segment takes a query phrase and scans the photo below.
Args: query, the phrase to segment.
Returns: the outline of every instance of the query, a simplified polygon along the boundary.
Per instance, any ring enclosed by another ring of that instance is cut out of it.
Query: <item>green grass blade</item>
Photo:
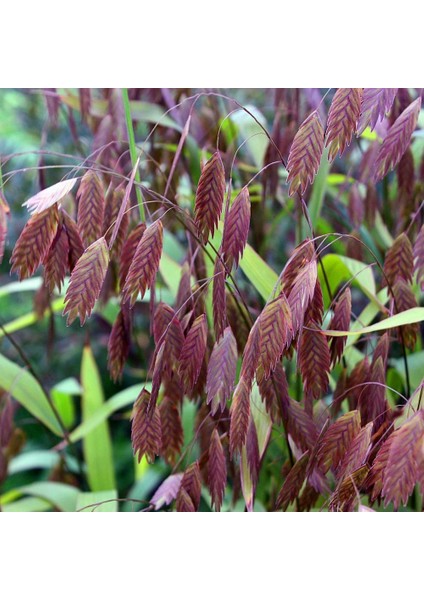
[[[83,451],[87,469],[87,478],[92,491],[110,490],[116,488],[112,450],[112,445],[108,423],[104,421],[83,437]],[[83,390],[82,397],[82,417],[84,423],[104,405],[104,397],[99,372],[90,347],[84,346],[81,370],[81,382]]]

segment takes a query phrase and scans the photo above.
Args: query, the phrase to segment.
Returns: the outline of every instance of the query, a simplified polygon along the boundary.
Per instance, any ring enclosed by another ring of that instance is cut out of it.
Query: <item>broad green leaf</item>
[[[172,293],[174,298],[175,298],[178,292],[178,289],[181,276],[181,265],[179,264],[164,252],[163,251],[160,261],[159,269],[160,273],[164,280],[167,286]]]
[[[424,308],[418,307],[420,308],[413,308],[402,312],[373,325],[352,331],[346,331],[324,330],[322,331],[325,335],[335,337],[358,335],[362,335],[375,332],[389,329],[418,322],[424,321]]]
[[[0,289],[0,298],[4,296],[8,296],[9,294],[18,293],[29,291],[33,292],[38,290],[43,283],[43,279],[40,277],[33,277],[26,280],[20,281],[15,281],[11,283],[3,285]]]
[[[242,143],[245,141],[248,150],[254,162],[256,167],[261,168],[263,163],[268,144],[268,139],[259,124],[247,113],[241,109],[231,114],[230,119],[237,127],[239,135],[239,142]],[[245,106],[257,119],[262,125],[266,127],[266,119],[258,109],[252,106]]]
[[[97,427],[103,423],[115,412],[133,404],[144,385],[142,384],[137,384],[126,389],[118,393],[102,404],[70,434],[70,440],[74,443],[82,439],[92,432]],[[150,384],[145,386],[149,390]]]
[[[87,469],[87,478],[92,491],[116,489],[111,437],[108,423],[103,421],[83,437],[83,451]],[[98,369],[90,347],[85,345],[83,352],[81,371],[81,382],[83,390],[82,397],[82,419],[84,423],[104,405],[104,396]]]
[[[413,389],[419,386],[424,376],[424,351],[420,351],[412,354],[408,354],[407,358],[409,375],[411,387]],[[390,363],[393,365],[401,376],[404,382],[406,381],[405,368],[405,364],[403,358],[396,359],[391,359]]]
[[[0,356],[0,387],[11,394],[17,401],[37,419],[57,435],[62,437],[62,431],[59,423],[51,407],[45,394],[38,382],[28,371],[1,355]]]
[[[19,454],[10,461],[8,468],[8,473],[11,475],[24,471],[34,469],[52,469],[58,464],[60,457],[57,452],[46,450],[36,450]]]
[[[5,332],[10,334],[30,326],[36,323],[40,320],[35,312],[31,312],[24,315],[13,320],[6,324],[4,324],[3,329],[0,329],[0,339],[5,336]],[[63,311],[64,305],[64,298],[58,298],[52,302],[51,307],[52,313],[59,313]]]
[[[68,378],[53,387],[51,391],[51,397],[62,420],[66,428],[69,429],[73,426],[76,418],[74,401],[73,396],[82,394],[82,389],[78,381],[74,378]]]
[[[333,296],[339,288],[340,284],[352,280],[352,285],[357,285],[369,299],[376,303],[381,308],[383,308],[376,295],[376,287],[373,273],[372,266],[348,257],[336,254],[328,254],[321,258],[330,287],[332,295]],[[318,267],[318,272],[322,286],[325,306],[329,306],[330,300],[323,273],[321,263]]]
[[[327,180],[331,165],[328,160],[328,150],[325,150],[322,156],[319,169],[316,176],[312,187],[311,196],[308,205],[309,216],[313,227],[315,229],[320,216],[327,186]],[[303,223],[303,237],[311,236],[307,223]]]
[[[117,490],[106,490],[94,492],[79,492],[77,499],[77,505],[76,510],[79,512],[118,512],[118,502],[114,501],[118,498]]]
[[[2,506],[2,512],[17,512],[21,513],[26,512],[45,512],[51,510],[53,507],[51,503],[41,498],[33,497],[26,497],[9,503]]]
[[[42,481],[17,488],[11,490],[2,496],[0,500],[2,507],[6,508],[7,504],[14,501],[22,496],[27,495],[43,499],[61,511],[66,512],[74,512],[76,508],[77,497],[79,492],[77,488],[63,483]]]

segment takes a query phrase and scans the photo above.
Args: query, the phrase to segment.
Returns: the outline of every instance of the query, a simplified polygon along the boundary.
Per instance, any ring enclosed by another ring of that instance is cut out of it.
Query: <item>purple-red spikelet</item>
[[[331,468],[336,469],[342,460],[350,445],[359,432],[361,427],[361,419],[359,411],[355,410],[347,413],[342,416],[334,423],[330,425],[320,441],[316,456],[317,465],[326,472]]]
[[[274,369],[284,350],[290,342],[292,337],[292,329],[291,314],[290,307],[283,292],[278,297],[267,304],[259,317],[259,349],[261,364],[264,371],[265,378],[268,378],[270,374]]]
[[[212,506],[215,505],[216,511],[220,511],[224,495],[227,477],[227,471],[225,454],[221,442],[219,435],[218,430],[214,429],[210,441],[208,457],[208,485],[211,496],[211,502]]]
[[[396,510],[401,504],[405,505],[417,482],[419,474],[418,466],[422,460],[422,447],[424,432],[424,411],[420,410],[391,435],[383,444],[377,455],[372,467],[370,477],[371,481],[374,485],[372,496],[373,501],[381,493],[386,505],[392,501]]]
[[[357,126],[361,108],[362,88],[338,88],[334,96],[329,112],[325,136],[325,144],[328,149],[328,156],[330,163],[334,160],[337,154],[341,156],[346,148],[350,143]]]
[[[108,341],[108,370],[113,381],[117,381],[121,379],[125,363],[129,353],[131,338],[131,320],[128,305],[122,305],[114,323]]]
[[[329,381],[330,361],[330,352],[326,336],[322,334],[317,324],[312,321],[302,331],[300,338],[298,350],[298,366],[302,376],[304,390],[315,399],[320,398],[325,392],[328,386]]]
[[[301,490],[306,474],[306,470],[309,458],[309,452],[305,451],[293,466],[288,474],[280,491],[277,497],[275,509],[285,511],[289,505],[297,498],[299,493]]]
[[[306,190],[308,185],[312,183],[318,170],[324,145],[324,130],[318,112],[314,111],[301,125],[294,139],[290,149],[287,165],[288,175],[287,182],[290,184],[289,189],[289,195],[293,196],[299,191],[302,196]]]
[[[107,194],[106,198],[104,218],[103,231],[109,247],[112,239],[115,224],[124,200],[125,193],[123,189],[117,189]],[[119,257],[127,237],[129,223],[128,200],[123,210],[123,212],[116,237],[111,248],[111,255],[114,257]]]
[[[245,443],[248,429],[250,413],[250,399],[251,385],[244,378],[240,378],[237,386],[234,392],[231,408],[230,433],[230,452],[232,456],[235,452],[240,452],[242,447]]]
[[[260,352],[259,348],[260,340],[260,321],[258,317],[250,331],[243,353],[241,371],[240,377],[242,378],[251,385],[258,365],[260,361]]]
[[[83,122],[87,122],[87,118],[90,114],[91,102],[91,88],[80,88],[79,91],[80,108],[81,114],[81,119]]]
[[[339,465],[337,473],[339,480],[341,481],[365,464],[371,445],[371,436],[373,427],[373,423],[369,423],[364,427],[359,430],[359,431],[351,441]]]
[[[185,470],[177,497],[176,502],[176,510],[179,512],[194,512],[198,510],[200,502],[201,492],[201,488],[200,471],[198,461],[192,464]]]
[[[315,424],[311,417],[302,407],[298,402],[290,398],[288,410],[287,432],[293,439],[296,444],[302,451],[311,450],[314,446],[318,436],[318,432]]]
[[[299,271],[315,258],[315,251],[314,246],[311,240],[307,238],[295,248],[292,255],[284,268],[281,277],[281,281],[282,287],[287,297],[290,293],[293,287],[295,281],[299,273]]]
[[[222,250],[225,262],[229,271],[233,266],[237,267],[246,245],[250,226],[251,205],[249,195],[248,188],[244,187],[237,196],[232,205],[225,220],[222,244]]]
[[[420,286],[422,291],[424,291],[424,226],[423,224],[416,239],[413,252],[415,261],[415,268],[417,277],[417,281]]]
[[[78,213],[77,222],[79,231],[82,239],[86,247],[90,245],[101,236],[104,218],[105,202],[103,187],[100,179],[94,171],[90,170],[83,176],[77,193],[78,209]]]
[[[260,465],[260,455],[258,438],[255,423],[251,413],[250,416],[246,439],[246,455],[250,478],[253,486],[255,488],[258,482]]]
[[[57,205],[56,205],[42,212],[33,215],[26,224],[15,245],[10,261],[12,266],[10,272],[16,272],[21,280],[31,276],[44,260],[55,237],[58,228],[59,216]]]
[[[146,225],[144,223],[140,223],[132,230],[124,244],[122,250],[119,263],[119,279],[121,292],[124,289],[125,281],[139,243],[146,229]]]
[[[180,454],[183,444],[184,436],[178,404],[172,396],[165,393],[159,407],[162,435],[162,443],[161,454],[166,461],[171,465],[175,463],[176,457]]]
[[[44,279],[49,290],[51,294],[56,286],[60,292],[66,273],[68,265],[69,247],[68,237],[65,229],[61,225],[59,228],[50,248],[44,263],[45,268]]]
[[[369,473],[369,468],[367,465],[363,465],[338,484],[336,489],[330,498],[329,505],[329,512],[340,512],[344,511],[348,512],[352,511],[353,507],[358,503],[359,497],[359,490],[361,486],[365,481]]]
[[[4,254],[6,240],[7,230],[7,218],[9,214],[10,210],[8,205],[1,191],[0,192],[0,265],[2,261]]]
[[[285,372],[281,362],[278,362],[275,368],[268,379],[265,376],[263,368],[261,364],[257,367],[256,378],[260,394],[265,403],[266,409],[273,422],[278,423],[282,421],[286,422],[288,411],[289,397],[288,384]]]
[[[163,226],[161,221],[157,220],[145,230],[138,244],[126,277],[123,292],[123,297],[124,301],[129,301],[131,306],[135,304],[138,294],[143,298],[147,289],[151,287],[155,279],[157,273],[162,252],[163,240]]]
[[[132,423],[131,428],[131,437],[133,450],[139,462],[145,454],[148,462],[153,463],[155,459],[155,456],[159,456],[161,448],[161,427],[159,411],[157,407],[152,411],[150,409],[150,394],[147,390],[143,388],[138,397],[134,405],[131,419]]]
[[[357,130],[357,135],[361,135],[368,125],[372,131],[375,127],[377,122],[382,120],[391,108],[397,92],[397,88],[365,88],[363,92],[362,98],[360,115]]]
[[[233,391],[237,364],[237,346],[235,338],[232,332],[231,327],[227,327],[224,331],[223,335],[215,344],[208,363],[206,390],[207,390],[207,404],[211,406],[211,414],[213,415],[219,410],[224,410],[227,400],[229,400]]]
[[[415,295],[410,284],[409,284],[402,279],[398,278],[393,285],[394,306],[395,312],[399,313],[418,306]],[[398,328],[397,330],[399,341],[404,343],[406,347],[412,350],[415,346],[420,328],[420,323],[411,323]]]
[[[63,226],[66,232],[68,239],[69,252],[68,255],[68,262],[70,271],[72,272],[77,262],[83,253],[84,251],[84,246],[82,241],[76,224],[70,216],[63,210],[61,211],[63,222]]]
[[[222,209],[225,192],[225,175],[224,168],[220,154],[216,151],[204,166],[200,177],[196,193],[195,206],[195,221],[199,230],[206,240],[210,233],[212,236],[217,226]]]
[[[387,251],[383,268],[385,275],[392,286],[399,277],[408,283],[412,283],[414,257],[413,256],[413,249],[409,239],[405,233],[401,233],[394,241],[392,247]]]
[[[96,302],[99,297],[106,273],[109,262],[109,249],[103,236],[88,247],[78,261],[71,275],[70,282],[65,297],[65,307],[62,315],[68,315],[67,320],[67,325],[70,325],[79,315],[81,326],[85,323],[86,318],[90,316]]]
[[[378,357],[372,364],[368,377],[367,385],[364,385],[360,391],[358,402],[358,407],[360,411],[363,425],[374,420],[376,430],[386,420],[388,407],[385,397],[385,369],[382,358]]]
[[[187,393],[191,393],[199,377],[206,349],[207,339],[207,325],[206,316],[202,313],[194,322],[187,335],[183,345],[179,359],[180,366],[179,373],[184,388]]]
[[[338,331],[348,331],[350,326],[351,306],[351,293],[350,288],[346,288],[339,298],[335,305],[333,316],[329,324],[328,329]],[[347,336],[335,337],[330,338],[331,365],[334,365],[340,360],[344,350],[345,345],[347,341]]]
[[[379,149],[375,165],[375,181],[379,181],[385,177],[389,171],[394,169],[399,162],[406,151],[410,142],[412,134],[416,126],[421,106],[421,98],[418,98],[408,106],[397,119],[388,132]]]
[[[317,265],[314,257],[310,262],[306,263],[304,267],[299,271],[288,297],[288,303],[290,307],[292,319],[293,338],[303,325],[305,315],[309,305],[314,295],[317,278]]]
[[[226,275],[225,268],[218,256],[215,263],[213,281],[212,285],[213,315],[215,336],[218,341],[227,325],[226,296],[226,288],[225,283]]]
[[[184,342],[184,334],[181,324],[174,311],[170,306],[160,301],[156,308],[153,324],[153,332],[155,343],[158,347],[164,343],[167,358],[165,362],[165,369],[168,370],[173,368],[177,368],[179,358]]]

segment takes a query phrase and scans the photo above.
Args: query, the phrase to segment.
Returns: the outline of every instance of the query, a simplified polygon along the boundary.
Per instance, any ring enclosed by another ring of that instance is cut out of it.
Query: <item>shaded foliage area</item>
[[[424,271],[424,122],[420,91],[413,89],[297,89],[209,91],[180,89],[53,89],[5,92],[6,109],[14,119],[25,116],[29,139],[1,131],[0,255],[1,259],[0,468],[2,510],[174,510],[178,511],[289,510],[421,510],[424,487],[424,353],[422,346]]]

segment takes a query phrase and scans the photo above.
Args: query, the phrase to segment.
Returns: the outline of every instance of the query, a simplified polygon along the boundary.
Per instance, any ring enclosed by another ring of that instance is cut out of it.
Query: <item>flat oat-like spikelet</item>
[[[161,454],[168,464],[174,464],[176,458],[180,453],[183,445],[184,435],[178,404],[172,396],[165,394],[159,406],[160,417],[162,432],[162,443]]]
[[[122,250],[119,263],[119,275],[120,289],[123,290],[125,285],[125,281],[130,267],[134,257],[135,252],[143,235],[146,230],[146,226],[144,223],[140,223],[132,230],[124,244]]]
[[[23,203],[31,213],[36,214],[44,211],[56,204],[72,190],[77,180],[76,178],[62,181],[42,190],[30,199]]]
[[[62,315],[68,314],[67,322],[69,326],[79,315],[81,326],[85,323],[86,318],[90,316],[96,302],[99,297],[106,273],[109,262],[109,251],[104,236],[88,247],[78,261],[71,275],[70,282],[65,297],[65,307]]]
[[[125,363],[129,353],[131,340],[131,320],[128,305],[122,305],[111,331],[108,342],[108,369],[112,380],[116,382],[121,379]]]
[[[207,325],[206,316],[202,313],[194,322],[187,335],[183,345],[179,359],[180,366],[179,371],[183,386],[187,393],[191,393],[199,377],[203,362],[206,349],[207,339]]]
[[[69,247],[68,237],[66,231],[62,226],[60,226],[50,248],[44,263],[45,270],[44,277],[45,282],[51,294],[56,286],[60,292],[66,273],[68,265]]]
[[[200,471],[198,461],[192,464],[185,470],[177,497],[176,502],[176,508],[178,512],[188,512],[197,511],[200,505],[201,489]]]
[[[274,423],[286,422],[287,420],[289,397],[288,384],[285,372],[281,362],[278,362],[275,368],[268,379],[266,379],[262,365],[259,365],[256,372],[256,378],[260,394],[265,404],[268,413]]]
[[[6,240],[7,230],[7,218],[10,211],[9,207],[3,195],[0,190],[0,264],[1,264],[4,254]]]
[[[298,273],[288,297],[288,302],[291,310],[292,320],[293,337],[296,335],[303,325],[305,315],[310,303],[314,296],[317,277],[317,267],[316,260],[314,257],[309,263],[308,261]]]
[[[63,226],[66,232],[68,239],[68,244],[69,248],[68,259],[69,268],[71,272],[84,251],[84,246],[82,241],[76,224],[70,216],[63,210],[61,210],[62,217],[63,221]]]
[[[307,450],[312,450],[318,437],[317,427],[311,417],[298,402],[290,398],[288,410],[287,432],[293,439],[296,444],[303,452]]]
[[[361,108],[362,88],[338,88],[334,96],[329,112],[325,136],[325,144],[328,149],[328,156],[330,163],[334,160],[337,154],[341,156],[346,148],[350,143],[357,126]]]
[[[221,442],[218,431],[215,427],[210,442],[208,457],[208,484],[211,495],[211,502],[212,506],[215,505],[216,511],[220,511],[224,495],[227,477],[227,471],[225,454]]]
[[[289,195],[292,196],[299,192],[302,196],[306,190],[308,185],[312,183],[318,170],[324,145],[324,130],[318,112],[314,111],[301,125],[294,139],[290,149],[287,165],[288,175],[287,182],[290,184],[289,189]]]
[[[277,298],[267,303],[258,319],[259,323],[259,348],[261,363],[264,373],[266,379],[274,369],[284,350],[289,344],[292,338],[292,323],[290,307],[283,292]]]
[[[125,197],[125,193],[123,189],[117,189],[107,195],[105,202],[105,207],[103,229],[103,231],[109,247],[112,240],[114,226],[116,222]],[[127,238],[129,223],[128,200],[124,209],[116,237],[111,248],[111,255],[114,257],[119,257],[121,253],[124,244]]]
[[[10,272],[17,272],[20,280],[32,276],[39,266],[44,260],[55,237],[58,228],[59,216],[58,208],[55,204],[54,206],[40,213],[34,214],[26,224],[15,245],[10,261],[12,266]]]
[[[329,383],[330,361],[330,352],[326,336],[320,330],[318,325],[312,321],[301,332],[298,350],[298,366],[302,376],[304,390],[315,399],[320,398],[325,392]]]
[[[409,239],[405,233],[401,233],[394,241],[392,247],[387,251],[383,268],[385,274],[391,286],[393,286],[396,280],[399,278],[403,279],[406,283],[411,283],[413,274],[414,266],[413,248]]]
[[[334,308],[334,312],[328,328],[331,330],[340,331],[348,331],[350,326],[351,306],[351,293],[350,288],[346,288],[339,298]],[[347,336],[335,337],[330,338],[331,365],[335,365],[340,360],[343,354],[344,348],[347,341]]]
[[[275,509],[285,511],[288,507],[297,497],[302,487],[306,474],[306,470],[309,459],[309,451],[305,451],[293,466],[288,474],[280,491],[277,497]]]
[[[397,88],[365,88],[362,97],[361,108],[357,131],[358,136],[363,133],[368,125],[372,131],[374,129],[378,121],[381,121],[390,110],[398,90]]]
[[[77,194],[78,208],[77,224],[82,239],[86,247],[90,245],[101,236],[102,232],[104,218],[105,202],[103,187],[99,177],[94,171],[89,170],[82,178]]]
[[[131,306],[135,304],[138,294],[143,298],[147,289],[151,287],[155,279],[157,273],[162,252],[163,240],[163,226],[161,221],[157,220],[146,229],[139,242],[125,280],[123,291],[123,301],[129,301]]]
[[[222,244],[222,250],[225,262],[229,271],[233,266],[237,267],[247,242],[250,224],[251,206],[248,188],[244,187],[237,196],[232,205],[225,220]]]
[[[372,496],[373,501],[381,493],[386,505],[393,501],[394,508],[398,509],[401,504],[405,506],[419,478],[419,465],[422,460],[422,448],[424,432],[424,409],[416,413],[398,429],[392,433],[384,443],[377,455],[371,470],[371,481],[375,484]]]
[[[219,152],[215,152],[205,165],[202,170],[196,193],[195,206],[195,221],[199,230],[206,240],[210,233],[213,235],[214,231],[217,226],[222,209],[225,192],[225,175],[223,163]]]
[[[161,427],[159,411],[157,407],[152,411],[150,409],[150,394],[147,390],[143,388],[138,397],[134,405],[131,420],[131,438],[134,454],[138,459],[139,463],[145,454],[149,463],[154,463],[155,456],[159,456],[161,447]]]
[[[418,306],[415,295],[410,284],[409,284],[402,279],[397,279],[393,286],[393,290],[396,312],[401,312]],[[420,329],[420,323],[413,323],[397,328],[397,332],[399,341],[404,343],[411,351],[415,346]]]
[[[346,478],[359,468],[364,465],[371,445],[371,436],[373,427],[373,423],[369,423],[359,431],[351,442],[344,455],[338,469],[337,474],[340,481]]]
[[[226,296],[226,289],[225,284],[226,274],[225,267],[218,256],[215,263],[212,287],[213,313],[215,336],[217,340],[221,337],[227,325]]]
[[[230,414],[231,415],[230,426],[230,452],[232,456],[237,452],[241,452],[242,447],[245,443],[248,429],[250,413],[250,399],[251,385],[241,377],[234,392],[233,397]]]
[[[206,390],[207,388],[207,404],[211,406],[211,414],[214,415],[219,409],[223,411],[226,405],[227,400],[229,400],[233,391],[237,364],[237,346],[235,338],[232,332],[231,327],[227,327],[224,331],[223,336],[215,344],[208,364]]]
[[[379,149],[375,165],[375,174],[374,178],[376,182],[384,178],[390,170],[393,170],[399,162],[406,151],[410,142],[412,134],[415,129],[421,107],[421,98],[418,98],[408,106],[397,119],[388,132]]]
[[[320,441],[316,457],[317,463],[325,473],[331,468],[337,468],[352,442],[361,430],[361,419],[359,411],[355,410],[345,414],[334,423],[330,425]]]
[[[174,311],[170,306],[162,302],[157,305],[154,316],[153,327],[154,340],[157,347],[164,343],[167,359],[163,368],[168,371],[173,368],[177,368],[179,358],[184,342],[184,334],[181,324]]]
[[[417,276],[417,281],[420,286],[422,291],[424,291],[424,225],[422,225],[414,245],[414,250],[415,268]]]

